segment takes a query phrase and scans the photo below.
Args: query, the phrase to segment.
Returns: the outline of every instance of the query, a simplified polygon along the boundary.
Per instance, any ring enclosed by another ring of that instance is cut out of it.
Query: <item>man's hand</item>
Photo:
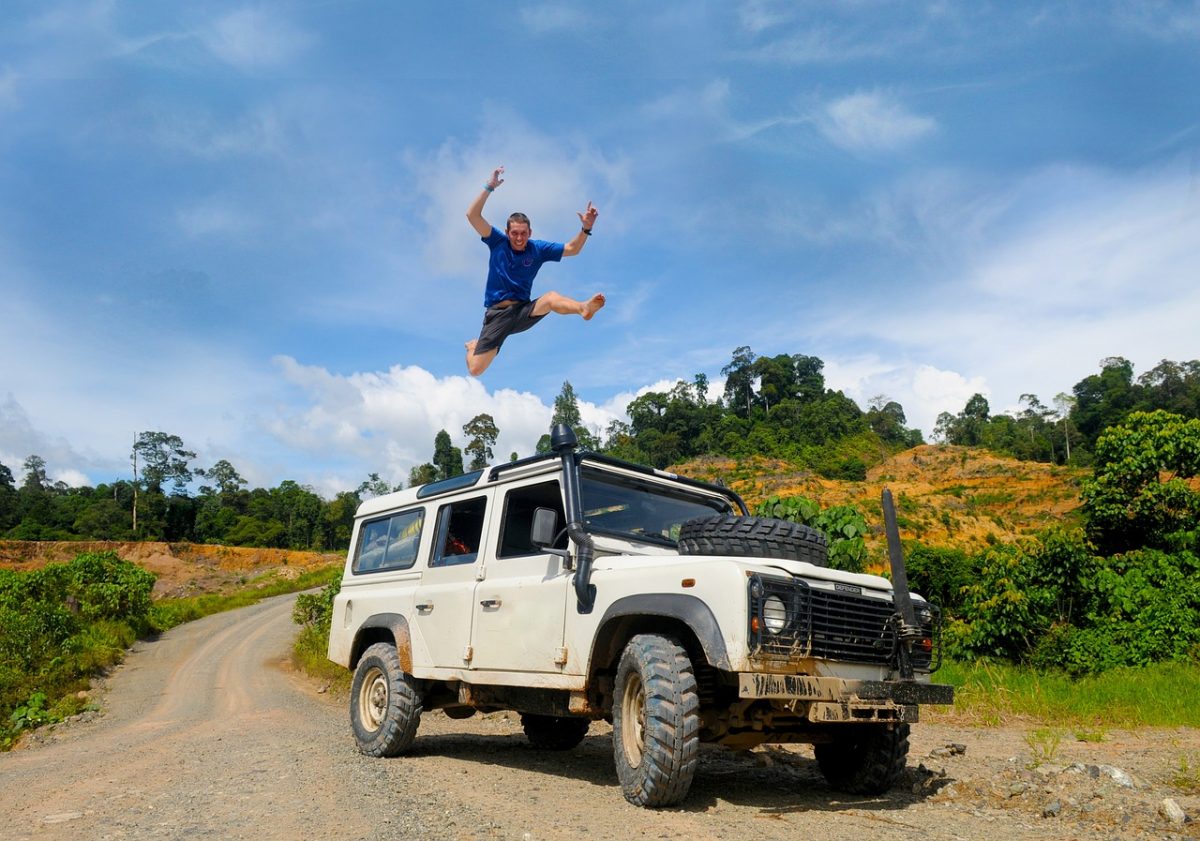
[[[505,171],[503,166],[499,166],[494,171],[468,209],[467,216],[469,223],[483,239],[490,235],[492,228],[491,224],[483,217],[482,210],[491,192],[504,182],[501,174]]]
[[[589,201],[585,211],[577,213],[580,219],[583,229],[590,231],[593,226],[598,215],[598,209],[593,206],[592,202]]]

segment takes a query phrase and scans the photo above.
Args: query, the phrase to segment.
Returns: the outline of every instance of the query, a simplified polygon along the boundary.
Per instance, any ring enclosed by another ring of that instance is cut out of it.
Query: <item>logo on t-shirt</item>
[[[525,257],[523,261],[523,266],[527,268],[533,266],[533,261],[532,257]]]

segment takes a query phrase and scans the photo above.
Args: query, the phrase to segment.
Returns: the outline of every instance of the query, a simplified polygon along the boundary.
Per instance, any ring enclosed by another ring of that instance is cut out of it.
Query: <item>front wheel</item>
[[[832,742],[814,745],[814,752],[820,769],[830,786],[836,789],[856,794],[872,795],[881,794],[889,790],[904,771],[909,747],[909,723],[893,725],[846,724],[840,726],[842,730]]]
[[[627,645],[618,666],[613,705],[613,740],[615,765],[625,798],[635,805],[650,807],[675,805],[686,797],[696,772],[699,752],[699,698],[691,661],[686,651],[675,640],[648,634],[634,637]]]
[[[396,648],[386,643],[375,643],[365,651],[357,666],[351,686],[350,701],[351,724],[359,750],[365,754],[377,757],[394,757],[408,749],[414,741],[422,710],[422,702],[412,678],[402,670]]]

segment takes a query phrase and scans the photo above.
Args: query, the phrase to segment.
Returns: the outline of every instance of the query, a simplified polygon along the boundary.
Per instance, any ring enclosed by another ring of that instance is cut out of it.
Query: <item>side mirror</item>
[[[557,529],[557,514],[554,510],[546,508],[537,508],[534,513],[531,531],[531,544],[541,549],[553,544]]]
[[[554,549],[553,545],[558,535],[557,514],[554,510],[546,508],[537,508],[534,513],[530,537],[531,543],[543,552],[564,558],[566,569],[572,568],[570,551],[563,549]]]

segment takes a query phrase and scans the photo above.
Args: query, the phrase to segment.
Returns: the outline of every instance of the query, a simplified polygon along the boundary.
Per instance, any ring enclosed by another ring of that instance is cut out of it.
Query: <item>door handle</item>
[[[432,611],[434,607],[434,603],[423,603],[419,604],[414,605],[418,611],[425,612]]]
[[[501,606],[501,600],[498,598],[494,598],[492,599],[485,599],[480,602],[481,606],[485,608],[497,608]]]

